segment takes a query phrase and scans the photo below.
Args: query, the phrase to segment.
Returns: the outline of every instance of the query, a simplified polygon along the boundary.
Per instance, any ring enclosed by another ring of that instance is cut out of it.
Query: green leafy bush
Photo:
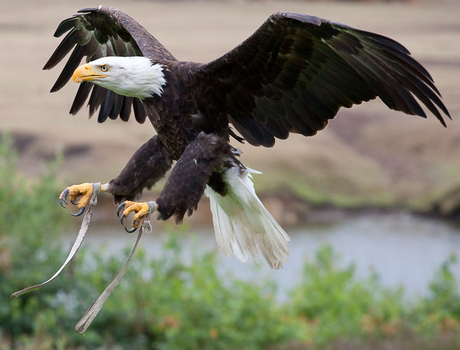
[[[340,261],[330,246],[326,245],[319,248],[314,262],[306,261],[299,285],[291,293],[293,312],[299,317],[303,318],[310,325],[314,342],[322,344],[340,337],[354,338],[377,332],[392,333],[399,324],[405,312],[402,289],[393,291],[382,288],[378,283],[378,279],[375,275],[364,281],[356,280],[354,264],[344,268],[340,268]]]
[[[59,191],[54,174],[59,161],[50,165],[49,172],[37,181],[32,181],[24,177],[16,170],[17,156],[11,146],[12,142],[8,135],[2,135],[0,147],[0,223],[0,292],[0,334],[13,345],[22,344],[27,348],[28,336],[47,337],[51,339],[55,336],[62,335],[64,327],[71,327],[72,325],[67,316],[68,312],[65,305],[58,303],[56,297],[68,288],[72,279],[68,275],[44,288],[41,293],[32,293],[10,300],[9,296],[14,292],[28,286],[35,284],[52,275],[58,269],[64,258],[62,247],[58,235],[68,228],[65,224],[67,216],[56,204]]]
[[[414,309],[411,314],[416,329],[421,333],[427,336],[433,336],[441,332],[452,332],[450,331],[460,332],[460,296],[457,281],[451,271],[451,266],[457,262],[457,256],[451,255],[447,261],[443,263],[439,270],[436,273],[429,287],[429,295],[421,299]]]

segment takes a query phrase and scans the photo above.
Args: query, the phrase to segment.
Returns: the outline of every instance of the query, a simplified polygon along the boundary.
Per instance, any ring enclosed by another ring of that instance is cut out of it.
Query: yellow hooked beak
[[[89,64],[84,64],[86,65],[79,66],[74,72],[73,77],[73,81],[76,83],[80,83],[86,81],[92,80],[98,78],[104,78],[107,76],[103,74],[102,74],[99,68]]]

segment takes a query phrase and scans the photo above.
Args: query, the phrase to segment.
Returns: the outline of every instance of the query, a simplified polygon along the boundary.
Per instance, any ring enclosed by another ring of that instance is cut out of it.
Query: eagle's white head
[[[160,64],[153,64],[149,58],[139,56],[125,57],[111,56],[97,59],[79,67],[75,71],[73,75],[73,81],[79,83],[88,81],[115,92],[120,95],[144,99],[150,97],[154,94],[161,96],[166,81],[164,77],[163,68]]]

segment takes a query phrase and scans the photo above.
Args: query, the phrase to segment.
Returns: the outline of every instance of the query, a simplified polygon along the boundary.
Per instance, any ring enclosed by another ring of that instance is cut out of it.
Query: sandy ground
[[[371,205],[391,205],[425,208],[439,197],[460,185],[460,126],[458,117],[460,110],[460,1],[366,2],[308,2],[272,1],[185,2],[121,1],[115,0],[102,4],[120,8],[142,24],[179,59],[205,62],[220,56],[246,38],[272,13],[280,10],[307,13],[392,37],[405,45],[431,73],[453,118],[446,130],[431,116],[426,120],[389,111],[379,100],[341,112],[325,131],[312,138],[292,137],[270,150],[243,146],[243,163],[267,173],[256,178],[256,188],[282,193],[291,192],[315,202],[326,202],[348,206]],[[109,121],[101,125],[94,119],[88,121],[86,110],[73,117],[67,114],[78,86],[70,83],[58,93],[50,94],[49,90],[60,72],[61,65],[51,71],[43,71],[42,67],[60,41],[52,36],[58,24],[81,8],[100,5],[89,1],[30,1],[2,0],[0,18],[0,64],[1,68],[0,91],[0,129],[15,134],[20,153],[20,167],[25,173],[35,176],[43,170],[47,160],[52,159],[57,151],[64,152],[65,160],[60,176],[68,182],[106,181],[116,176],[134,151],[154,133],[150,124],[139,125],[134,122]],[[278,204],[278,216],[282,214],[283,208]]]

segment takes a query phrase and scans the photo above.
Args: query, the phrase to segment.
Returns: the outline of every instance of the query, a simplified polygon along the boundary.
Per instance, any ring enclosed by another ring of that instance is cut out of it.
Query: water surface
[[[290,261],[280,270],[271,270],[262,259],[258,268],[251,260],[244,264],[235,258],[231,259],[223,256],[219,260],[219,272],[224,275],[229,272],[239,278],[257,283],[270,279],[277,283],[279,291],[279,300],[287,299],[287,292],[297,284],[305,259],[313,260],[317,249],[323,244],[329,244],[342,258],[342,266],[352,263],[356,265],[356,277],[361,278],[369,277],[372,272],[377,273],[383,286],[393,288],[402,285],[409,297],[427,293],[429,284],[435,273],[452,253],[460,257],[460,228],[438,220],[424,218],[406,213],[383,214],[379,213],[345,217],[330,224],[308,225],[287,230],[291,238]],[[121,226],[108,226],[92,225],[83,244],[91,249],[97,249],[105,245],[107,254],[125,254],[127,246],[132,247],[137,235],[125,233]],[[204,230],[191,228],[187,235],[182,235],[179,239],[183,247],[183,257],[187,262],[195,250],[204,251],[217,250],[212,228]],[[167,238],[167,232],[157,233],[154,225],[154,232],[142,236],[141,243],[149,257],[155,257],[161,254],[163,244]],[[460,284],[460,264],[456,263],[452,269]],[[69,242],[75,238],[70,235],[65,237]]]

